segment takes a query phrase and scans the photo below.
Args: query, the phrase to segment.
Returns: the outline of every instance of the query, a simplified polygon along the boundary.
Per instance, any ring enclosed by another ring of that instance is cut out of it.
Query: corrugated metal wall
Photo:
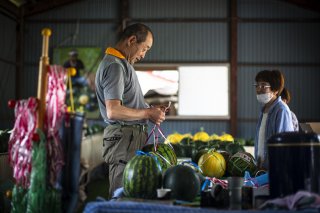
[[[228,34],[229,30],[227,21],[200,23],[193,23],[185,22],[164,23],[166,22],[148,23],[154,33],[155,38],[152,50],[148,54],[145,61],[170,62],[190,62],[227,61],[229,54]],[[167,0],[161,1],[151,0],[130,0],[129,14],[132,18],[145,20],[150,19],[191,19],[204,18],[208,19],[221,18],[227,18],[228,10],[228,1],[223,0],[205,1],[187,0],[177,0],[173,1]]]
[[[239,39],[238,48],[238,59],[240,63],[263,63],[267,64],[272,63],[316,63],[320,61],[320,55],[316,54],[319,50],[320,42],[319,38],[320,34],[319,30],[320,26],[320,23],[240,23],[238,35]]]
[[[320,111],[316,109],[320,107],[320,99],[314,95],[320,91],[320,86],[318,82],[320,79],[320,69],[319,65],[320,59],[319,49],[320,45],[320,22],[312,22],[304,23],[302,19],[320,18],[320,14],[284,2],[278,1],[262,0],[258,1],[252,0],[238,0],[238,16],[246,21],[238,23],[238,127],[239,135],[248,138],[253,137],[255,133],[255,128],[260,107],[256,100],[255,90],[253,87],[255,75],[260,71],[266,69],[278,69],[282,71],[285,77],[285,85],[291,93],[292,99],[288,106],[295,112],[299,120],[320,120]],[[278,19],[277,22],[265,21],[256,22],[256,18],[267,19]]]
[[[314,11],[304,9],[295,5],[284,2],[286,1],[270,0],[237,0],[238,6],[238,16],[242,18],[319,18],[319,13],[313,12]]]
[[[319,18],[319,14],[287,3],[273,0],[238,0],[238,15],[240,19],[238,26],[238,107],[238,137],[250,138],[254,136],[256,121],[259,109],[253,88],[254,78],[257,72],[263,69],[278,68],[283,71],[286,77],[286,85],[292,93],[292,101],[289,105],[299,118],[320,120],[320,99],[313,96],[319,89],[317,82],[320,74],[318,65],[311,65],[320,61],[319,47],[320,27],[318,22],[304,23],[301,19],[310,18]],[[213,62],[230,60],[229,23],[226,19],[229,15],[229,1],[221,0],[161,0],[129,0],[129,16],[134,20],[145,20],[154,32],[155,38],[154,45],[143,62]],[[119,0],[84,0],[31,17],[26,20],[25,33],[25,66],[22,79],[21,92],[24,97],[35,95],[38,64],[41,48],[41,39],[40,32],[43,27],[52,27],[53,33],[50,42],[50,50],[59,46],[91,46],[104,48],[115,43],[118,23],[110,21],[119,19]],[[210,133],[230,132],[229,121],[197,121],[171,120],[166,122],[161,126],[166,133],[170,133],[174,131],[195,133],[202,126]],[[278,22],[251,20],[256,18],[273,19],[292,19],[297,21]],[[190,21],[177,21],[165,22],[164,19],[198,19],[205,18],[206,22]],[[73,41],[77,26],[79,27],[79,32]]]
[[[28,20],[45,20],[54,19],[58,20],[65,19],[99,19],[116,18],[118,14],[118,10],[117,6],[119,1],[117,0],[78,0],[78,2],[67,5],[39,14],[33,16]]]
[[[10,128],[13,124],[12,119],[13,121],[13,110],[8,109],[7,104],[8,100],[15,98],[15,77],[16,67],[15,63],[16,59],[16,22],[4,15],[0,14],[0,45],[1,49],[0,54],[0,98],[0,129]]]
[[[227,23],[196,23],[198,24],[190,23],[148,23],[152,30],[155,36],[153,47],[148,53],[144,61],[160,62],[164,63],[169,62],[200,62],[227,61],[229,53],[228,48],[228,27]]]
[[[228,1],[224,0],[203,0],[199,1],[195,0],[160,0],[162,1],[154,0],[130,0],[130,14],[132,18],[223,18],[227,17],[228,13],[227,8]]]

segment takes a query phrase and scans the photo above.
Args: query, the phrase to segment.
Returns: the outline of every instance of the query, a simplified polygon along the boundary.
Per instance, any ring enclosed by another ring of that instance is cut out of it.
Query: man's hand
[[[148,116],[150,121],[158,125],[160,125],[160,123],[162,123],[165,119],[165,113],[161,108],[157,107],[152,107],[148,109],[148,112],[149,116]]]
[[[153,107],[145,109],[134,109],[125,107],[121,105],[121,101],[119,100],[106,100],[106,104],[107,114],[108,119],[114,120],[135,121],[133,120],[147,119],[154,123],[158,125],[165,120],[165,111],[166,107],[164,110],[159,107]]]

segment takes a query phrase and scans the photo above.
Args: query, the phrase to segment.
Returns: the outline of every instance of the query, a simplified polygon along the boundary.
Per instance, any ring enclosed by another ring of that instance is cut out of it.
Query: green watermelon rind
[[[240,177],[244,176],[245,171],[249,171],[249,173],[253,176],[256,169],[256,165],[254,157],[249,153],[247,152],[237,152],[237,153],[230,157],[227,170],[229,174],[230,174],[233,176],[238,176]],[[240,159],[243,162],[239,162]],[[249,162],[248,159],[245,158],[249,158]]]
[[[127,164],[124,170],[123,177],[123,182],[124,194],[126,197],[139,198],[148,199],[152,199],[156,198],[156,190],[161,187],[161,179],[162,175],[160,170],[154,158],[150,156],[143,155],[141,156],[134,156]]]
[[[150,144],[143,148],[143,151],[146,151],[153,155],[155,155],[158,159],[160,163],[162,170],[164,171],[168,168],[177,165],[177,157],[173,148],[170,147],[170,145],[159,143],[157,146],[156,152],[154,149],[154,145],[152,144]]]

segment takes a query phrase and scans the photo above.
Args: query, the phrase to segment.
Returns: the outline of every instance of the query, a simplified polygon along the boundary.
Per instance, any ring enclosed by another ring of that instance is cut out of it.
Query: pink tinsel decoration
[[[66,110],[65,99],[66,94],[66,90],[65,79],[66,73],[65,69],[61,66],[55,65],[51,65],[48,74],[48,89],[46,97],[46,120],[45,125],[47,140],[47,158],[49,162],[48,165],[50,182],[53,186],[57,180],[57,176],[61,169],[63,165],[63,158],[62,153],[63,153],[59,135],[59,130],[62,124],[63,117]]]
[[[63,117],[66,110],[65,100],[66,92],[66,86],[65,84],[66,70],[61,66],[54,65],[49,67],[48,74],[48,88],[46,98],[46,108],[45,125],[44,127],[47,140],[47,154],[50,183],[54,186],[57,179],[57,176],[61,169],[63,164],[62,148],[59,135],[59,130],[62,124]],[[30,177],[32,166],[31,162],[32,158],[32,138],[36,130],[37,118],[37,109],[38,103],[36,98],[30,98],[26,100],[18,100],[15,106],[15,123],[9,141],[9,161],[13,169],[13,176],[16,180],[17,184],[21,185],[25,188],[28,188],[30,184]]]
[[[37,116],[37,111],[36,111],[38,103],[36,98],[30,98],[26,100],[20,100],[16,102],[15,109],[15,122],[14,127],[10,136],[9,143],[9,161],[13,169],[13,176],[16,180],[17,184],[21,185],[26,188],[29,186],[30,182],[31,165],[32,151],[32,137],[35,132],[36,128]]]

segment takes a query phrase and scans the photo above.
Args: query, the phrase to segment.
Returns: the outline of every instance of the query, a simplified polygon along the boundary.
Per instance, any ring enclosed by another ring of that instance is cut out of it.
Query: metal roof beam
[[[299,7],[310,10],[320,13],[320,2],[317,0],[280,0],[291,4],[293,4]]]
[[[35,3],[28,3],[24,5],[24,17],[26,17],[41,13],[61,6],[76,2],[79,2],[79,0],[42,0],[44,1],[39,1]]]
[[[16,22],[19,16],[19,10],[14,4],[9,2],[10,1],[0,0],[0,12],[11,19],[15,20]]]

